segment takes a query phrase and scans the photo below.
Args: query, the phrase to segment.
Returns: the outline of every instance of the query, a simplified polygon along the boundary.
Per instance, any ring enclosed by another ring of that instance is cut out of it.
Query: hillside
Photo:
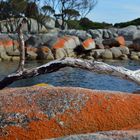
[[[136,19],[131,21],[119,23],[117,23],[113,26],[116,27],[120,28],[125,27],[131,25],[140,25],[140,18],[138,18]]]

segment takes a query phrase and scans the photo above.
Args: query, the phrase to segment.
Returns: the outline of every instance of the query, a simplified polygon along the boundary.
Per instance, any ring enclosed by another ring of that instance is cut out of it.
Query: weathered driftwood
[[[23,18],[23,19],[19,25],[17,29],[17,31],[19,39],[19,43],[20,57],[20,61],[17,71],[19,72],[24,70],[25,60],[25,44],[23,35],[23,31],[22,30],[24,25],[25,27],[26,22],[27,22],[26,18]]]
[[[105,74],[114,76],[122,78],[128,80],[132,81],[140,85],[140,70],[133,71],[125,68],[124,67],[120,67],[112,66],[102,62],[93,61],[85,60],[70,58],[64,58],[66,59],[56,60],[55,60],[41,66],[35,68],[22,71],[9,75],[6,77],[1,81],[0,82],[0,89],[2,89],[9,85],[15,81],[23,79],[25,79],[37,76],[42,74],[51,73],[56,71],[60,69],[61,68],[69,66],[70,67],[79,68],[94,72],[96,72],[100,74]]]

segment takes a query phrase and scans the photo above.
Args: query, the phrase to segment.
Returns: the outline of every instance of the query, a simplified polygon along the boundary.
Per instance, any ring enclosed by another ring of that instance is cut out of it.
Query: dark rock
[[[92,50],[90,54],[92,56],[96,59],[97,59],[101,58],[101,54],[106,50],[103,49],[95,49],[97,50]]]
[[[138,33],[137,31],[134,35],[133,40],[133,46],[134,50],[139,51],[140,51],[140,30]]]
[[[117,36],[119,37],[108,39],[104,39],[103,41],[103,45],[106,45],[111,47],[115,46],[119,46],[123,45],[124,46],[125,45],[125,41],[123,37],[121,36]]]
[[[103,39],[109,39],[110,37],[110,36],[107,30],[105,28],[103,31]]]
[[[38,36],[31,36],[25,43],[26,46],[35,47],[35,48],[39,47],[42,43],[42,41],[40,37]]]
[[[51,51],[48,47],[44,46],[42,46],[38,48],[36,54],[37,52],[37,59],[40,60],[54,60],[54,57]]]
[[[92,36],[93,39],[100,38],[101,40],[102,36],[102,35],[100,31],[98,30],[94,30],[90,29],[89,31],[88,29],[88,33]]]

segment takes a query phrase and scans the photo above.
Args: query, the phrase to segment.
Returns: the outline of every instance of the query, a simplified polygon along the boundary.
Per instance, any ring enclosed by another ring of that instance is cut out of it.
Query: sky
[[[97,22],[101,22],[116,23],[124,22],[132,20],[138,18],[140,18],[140,0],[98,0],[98,2],[97,4],[91,12],[87,17],[92,20]]]

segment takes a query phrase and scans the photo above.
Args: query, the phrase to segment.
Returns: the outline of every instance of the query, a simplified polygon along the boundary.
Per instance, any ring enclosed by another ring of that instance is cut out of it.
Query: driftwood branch
[[[15,81],[23,79],[25,79],[37,76],[43,74],[51,73],[56,71],[60,69],[60,68],[67,67],[71,67],[84,69],[89,71],[94,72],[101,74],[105,74],[114,76],[118,77],[135,82],[136,83],[139,85],[140,85],[140,70],[133,71],[125,68],[124,67],[120,67],[112,66],[102,62],[93,61],[85,60],[70,58],[64,58],[66,59],[59,60],[55,60],[41,66],[35,68],[22,71],[19,72],[14,74],[9,75],[6,77],[1,81],[0,82],[0,89],[2,89],[11,84]]]
[[[17,30],[18,35],[19,39],[19,44],[20,56],[20,60],[19,65],[17,71],[19,72],[24,70],[25,60],[25,44],[23,34],[23,30],[22,32],[23,28],[27,22],[27,19],[24,17],[23,19],[16,30]]]

